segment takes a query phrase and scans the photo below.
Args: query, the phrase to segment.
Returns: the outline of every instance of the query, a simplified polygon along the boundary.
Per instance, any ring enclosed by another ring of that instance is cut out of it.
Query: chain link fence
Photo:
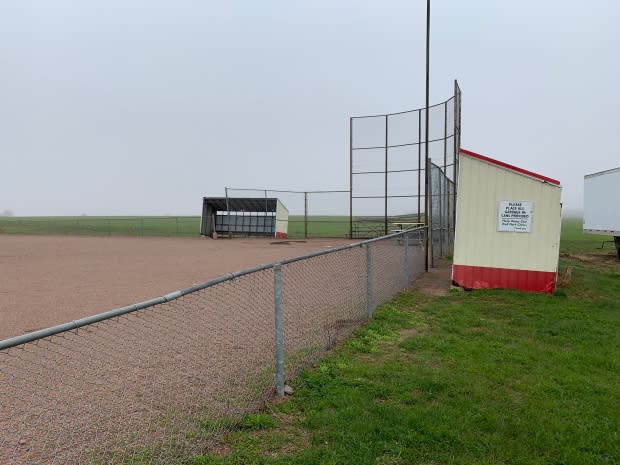
[[[455,184],[446,174],[443,168],[429,161],[430,166],[429,201],[429,227],[430,231],[429,236],[430,240],[429,245],[430,250],[431,266],[434,266],[435,259],[453,253],[454,238],[455,198]]]
[[[288,223],[288,238],[304,238],[321,237],[344,238],[350,237],[349,224],[349,190],[324,190],[306,191],[266,189],[242,188],[226,187],[227,197],[234,198],[238,197],[265,198],[278,198],[287,209],[289,214]]]
[[[258,411],[275,393],[283,394],[284,384],[373,315],[375,308],[409,286],[424,269],[426,228],[417,228],[379,238],[266,265],[224,276],[162,297],[0,342],[0,463],[6,465],[91,464],[151,464],[178,463],[196,454],[208,452],[222,434],[235,428],[246,414]]]
[[[438,183],[432,186],[433,166],[440,169],[443,176],[454,185],[457,173],[461,130],[461,90],[455,80],[453,96],[443,102],[428,107],[428,115],[426,108],[383,114],[350,117],[350,227],[352,237],[368,237],[387,233],[399,225],[430,224],[432,214],[438,218],[442,213],[445,217],[436,228],[454,232],[454,217],[446,216],[456,201],[456,189],[452,189],[450,199],[446,198],[448,187]],[[431,196],[444,198],[433,212],[431,203],[439,201]],[[428,121],[428,140],[426,136],[426,121]],[[439,191],[442,187],[446,187],[446,193]],[[434,193],[429,191],[434,187]]]

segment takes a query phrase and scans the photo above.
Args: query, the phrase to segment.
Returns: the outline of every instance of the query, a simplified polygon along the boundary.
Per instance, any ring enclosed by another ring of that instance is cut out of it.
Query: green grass
[[[603,241],[611,241],[614,237],[594,234],[584,233],[582,229],[584,221],[580,218],[564,218],[562,222],[561,253],[606,253],[614,250],[614,244],[605,244],[605,249],[600,249]]]
[[[85,216],[75,217],[0,217],[0,234],[56,235],[91,235],[108,236],[112,235],[135,236],[198,236],[200,231],[200,217],[190,216],[133,217],[121,216],[107,217]]]
[[[309,216],[307,224],[307,233],[308,237],[348,237],[349,233],[349,216]],[[288,231],[289,237],[296,238],[305,238],[306,226],[303,215],[291,215],[289,218]]]
[[[60,217],[0,217],[0,234],[55,235],[136,236],[168,236],[195,237],[200,234],[200,216],[154,216],[150,217],[128,216],[99,217],[93,216],[73,216]],[[348,237],[350,225],[348,216],[309,216],[306,224],[303,216],[293,215],[289,217],[288,237],[295,238],[313,237]],[[375,237],[383,234],[384,230],[383,222],[366,220],[362,221],[355,220],[354,231],[360,237]]]
[[[564,257],[563,264],[573,268],[572,281],[552,295],[534,294],[503,290],[462,292],[451,291],[447,296],[433,298],[418,290],[401,295],[377,310],[376,318],[357,331],[342,347],[322,359],[293,382],[294,396],[261,412],[263,419],[252,423],[257,427],[240,427],[222,438],[217,454],[195,457],[189,464],[482,464],[620,464],[620,266],[614,263],[584,263]],[[591,237],[580,234],[573,224],[563,230],[562,250],[566,253],[591,252]]]
[[[69,216],[67,217],[0,217],[0,234],[77,235],[94,235],[107,236],[112,235],[135,236],[180,236],[185,237],[198,236],[200,229],[200,216],[153,216],[149,217],[129,216],[98,217],[94,216]],[[573,253],[594,252],[601,247],[602,242],[614,239],[610,237],[582,233],[582,220],[578,218],[567,218],[562,221],[562,237],[561,252],[566,254],[569,250]],[[349,237],[349,216],[324,216],[316,215],[308,217],[307,228],[308,237]],[[375,237],[384,233],[384,225],[381,220],[355,220],[354,225],[354,237]],[[290,215],[289,220],[289,238],[304,238],[306,233],[306,226],[303,215]],[[602,253],[613,249],[613,245],[607,244]],[[390,221],[389,228],[394,228],[396,223]],[[416,221],[416,218],[410,218],[406,221]]]
[[[307,233],[308,237],[348,237],[350,229],[350,221],[348,216],[320,216],[316,215],[308,217],[307,226]],[[375,217],[377,218],[354,218],[353,225],[353,238],[377,237],[385,234],[385,224],[383,218]],[[306,226],[303,216],[295,215],[291,215],[289,218],[288,232],[290,237],[304,237],[306,230]],[[405,224],[419,221],[415,215],[411,217],[393,218],[389,218],[388,227],[388,231],[395,229],[401,229],[399,221],[404,222],[406,227],[413,227]]]

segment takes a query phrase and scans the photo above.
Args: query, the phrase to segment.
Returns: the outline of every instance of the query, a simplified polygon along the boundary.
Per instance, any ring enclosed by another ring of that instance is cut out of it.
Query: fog
[[[304,190],[349,189],[349,116],[400,111],[424,106],[424,52],[426,1],[252,1],[76,0],[4,0],[0,6],[0,157],[1,163],[0,210],[20,215],[200,214],[202,195],[223,196],[225,186]],[[538,1],[503,2],[491,1],[433,2],[431,34],[431,103],[451,97],[455,78],[463,90],[462,147],[561,180],[565,210],[582,209],[583,175],[620,166],[615,140],[620,99],[617,82],[620,4],[610,1]]]

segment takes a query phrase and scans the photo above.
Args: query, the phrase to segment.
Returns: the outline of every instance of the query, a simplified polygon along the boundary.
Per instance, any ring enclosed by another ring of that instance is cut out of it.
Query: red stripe
[[[556,272],[547,272],[527,270],[471,266],[454,264],[452,267],[452,280],[460,286],[469,289],[484,289],[495,288],[516,289],[526,291],[551,293],[555,290],[556,280]]]
[[[542,175],[537,173],[526,170],[504,162],[467,150],[460,148],[459,152],[472,157],[495,165],[512,170],[543,181],[552,184],[560,186],[560,181]]]
[[[278,239],[284,239],[288,238],[288,234],[283,232],[276,232],[275,234],[275,238]]]

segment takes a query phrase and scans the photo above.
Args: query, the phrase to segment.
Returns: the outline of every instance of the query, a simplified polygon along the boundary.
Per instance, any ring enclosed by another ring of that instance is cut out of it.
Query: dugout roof
[[[203,200],[205,206],[209,206],[216,211],[226,211],[259,212],[276,212],[277,204],[277,198],[230,198],[226,199],[226,197],[204,197]]]

